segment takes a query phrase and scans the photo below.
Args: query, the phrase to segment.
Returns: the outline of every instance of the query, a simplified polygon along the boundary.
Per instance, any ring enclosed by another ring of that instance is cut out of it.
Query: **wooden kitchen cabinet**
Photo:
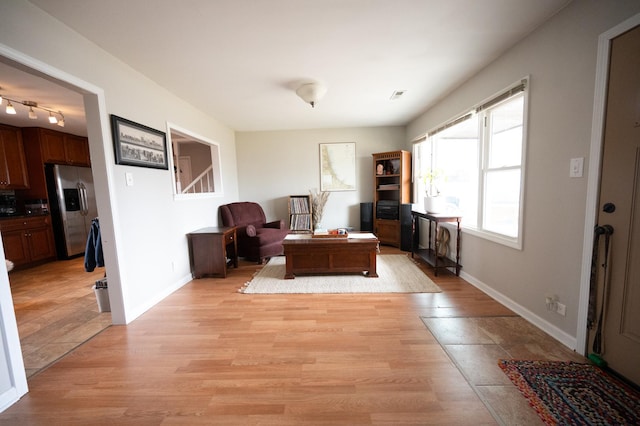
[[[68,134],[48,129],[38,128],[23,128],[23,134],[26,144],[37,144],[40,149],[43,163],[48,163],[81,166],[90,166],[90,159],[88,143],[88,139],[84,137]]]
[[[29,188],[29,183],[26,163],[23,143],[20,128],[0,124],[0,189],[25,189]]]
[[[65,151],[65,158],[68,164],[80,166],[90,166],[90,159],[88,139],[84,137],[74,135],[66,134],[64,143]]]
[[[30,266],[39,263],[56,259],[56,252],[54,239],[51,224],[51,218],[48,216],[39,216],[4,219],[0,220],[0,229],[2,236],[5,254],[5,258],[13,262],[16,267]]]
[[[29,174],[30,188],[22,194],[23,198],[41,199],[48,199],[48,192],[46,186],[46,180],[44,163],[84,166],[90,166],[88,143],[87,138],[82,137],[42,128],[31,127],[22,129],[22,135]]]

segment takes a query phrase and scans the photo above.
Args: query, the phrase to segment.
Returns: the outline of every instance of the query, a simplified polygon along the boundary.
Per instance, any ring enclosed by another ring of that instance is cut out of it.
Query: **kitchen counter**
[[[50,216],[50,213],[41,213],[39,214],[19,214],[7,216],[0,216],[0,221],[4,220],[19,219],[29,218],[33,217]]]

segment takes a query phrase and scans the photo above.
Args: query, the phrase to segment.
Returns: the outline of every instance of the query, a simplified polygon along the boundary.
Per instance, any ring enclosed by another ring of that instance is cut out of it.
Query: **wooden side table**
[[[238,267],[238,262],[236,232],[236,227],[208,227],[199,229],[187,234],[189,242],[189,250],[192,276],[197,279],[207,276],[214,277],[221,277],[226,278],[228,267],[232,265],[236,268]]]
[[[434,268],[435,276],[438,276],[438,268],[451,268],[455,270],[455,274],[459,276],[462,266],[460,263],[460,245],[461,223],[461,216],[455,215],[424,213],[426,212],[412,210],[412,258],[416,255]],[[453,222],[457,224],[456,241],[456,254],[455,261],[443,256],[438,255],[439,250],[437,238],[436,239],[438,227],[441,222]],[[420,225],[420,218],[428,220],[429,230],[429,235],[428,248],[424,249],[419,249]],[[431,226],[434,222],[434,227]]]

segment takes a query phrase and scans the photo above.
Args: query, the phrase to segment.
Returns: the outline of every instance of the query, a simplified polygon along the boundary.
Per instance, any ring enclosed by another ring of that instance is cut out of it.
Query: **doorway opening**
[[[95,282],[105,276],[105,268],[99,268],[88,274],[84,269],[84,258],[80,253],[67,260],[57,260],[24,269],[18,268],[8,274],[20,345],[13,344],[8,348],[12,353],[21,350],[26,376],[30,377],[109,326],[114,322],[111,313],[100,311],[93,288]],[[3,93],[14,91],[22,99],[26,97],[50,104],[64,105],[65,117],[65,127],[57,126],[50,130],[41,120],[36,123],[25,114],[0,115],[0,123],[19,129],[41,127],[49,132],[69,136],[76,139],[89,133],[88,115],[97,123],[91,123],[94,129],[102,126],[97,114],[99,97],[93,93],[55,76],[56,72],[49,75],[44,64],[40,70],[24,65],[21,56],[10,54],[6,56],[0,54],[1,82]],[[89,175],[95,178],[96,170],[94,166]],[[101,145],[103,138],[97,138],[94,143]],[[118,276],[117,270],[110,275]],[[108,193],[101,194],[108,199]],[[99,164],[105,163],[101,157]],[[11,242],[4,241],[5,246]]]

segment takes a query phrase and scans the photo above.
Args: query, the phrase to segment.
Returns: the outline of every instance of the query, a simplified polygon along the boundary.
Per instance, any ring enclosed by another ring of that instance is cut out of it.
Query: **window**
[[[222,186],[220,164],[220,152],[219,145],[175,126],[168,124],[168,131],[171,143],[174,178],[174,193],[180,198],[189,198],[216,195],[222,195]]]
[[[425,192],[436,193],[445,199],[447,211],[459,212],[463,217],[462,224],[466,230],[513,247],[521,248],[523,168],[524,168],[527,78],[512,88],[472,109],[461,117],[445,124],[430,132],[421,140],[414,144],[414,200],[421,200]]]

